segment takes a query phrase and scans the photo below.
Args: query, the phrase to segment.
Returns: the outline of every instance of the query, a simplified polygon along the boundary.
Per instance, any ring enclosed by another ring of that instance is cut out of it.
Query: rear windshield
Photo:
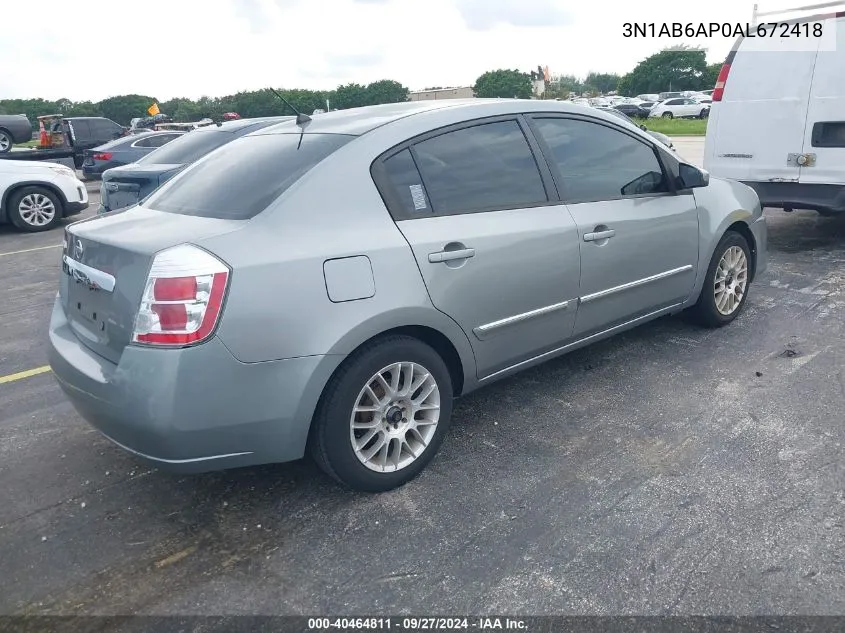
[[[349,135],[327,134],[304,134],[300,141],[300,134],[269,134],[242,137],[230,143],[225,149],[210,155],[179,177],[153,194],[141,204],[145,207],[177,214],[224,219],[248,219],[259,213],[315,165],[355,137]]]
[[[137,162],[145,164],[184,164],[194,162],[211,151],[237,138],[232,132],[212,131],[191,131],[148,154]]]

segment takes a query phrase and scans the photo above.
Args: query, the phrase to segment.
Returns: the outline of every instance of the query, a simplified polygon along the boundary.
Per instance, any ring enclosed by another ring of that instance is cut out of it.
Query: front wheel
[[[698,301],[689,311],[695,320],[706,327],[720,327],[733,321],[740,313],[746,301],[750,282],[750,250],[746,239],[738,233],[729,230],[723,237],[714,251]]]
[[[672,119],[673,117],[673,116],[672,112],[665,112],[662,114],[662,118],[667,119]]]
[[[703,109],[699,114],[699,118],[702,119],[704,119],[708,117],[709,113],[710,112],[706,109]]]
[[[417,476],[434,457],[448,429],[451,417],[453,393],[450,373],[442,358],[429,346],[414,338],[403,336],[392,336],[375,341],[353,353],[329,381],[314,418],[308,447],[319,466],[333,478],[352,489],[368,492],[383,492],[399,487]]]
[[[63,215],[61,203],[56,194],[46,188],[38,186],[30,186],[16,191],[9,197],[8,216],[12,224],[19,229],[26,232],[37,232],[49,230],[57,224]]]

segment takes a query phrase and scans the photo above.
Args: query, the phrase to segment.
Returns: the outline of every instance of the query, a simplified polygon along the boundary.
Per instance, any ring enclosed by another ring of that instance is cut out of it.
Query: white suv
[[[36,232],[48,230],[53,227],[64,217],[79,213],[88,207],[89,202],[85,184],[78,179],[74,170],[57,163],[36,161],[0,160],[0,223],[10,223],[20,230],[28,232]]]
[[[651,118],[705,118],[709,113],[709,105],[699,103],[690,98],[671,98],[655,105],[651,110],[649,116]]]

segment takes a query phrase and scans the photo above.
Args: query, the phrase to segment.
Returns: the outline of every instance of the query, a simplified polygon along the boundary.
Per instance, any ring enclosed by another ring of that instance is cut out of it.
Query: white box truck
[[[744,37],[737,41],[721,69],[713,95],[705,142],[704,168],[714,176],[738,180],[755,189],[764,207],[774,207],[786,210],[810,209],[826,215],[845,211],[845,11],[784,21],[776,27],[763,27],[764,37]],[[775,28],[775,37],[767,32],[767,28]]]

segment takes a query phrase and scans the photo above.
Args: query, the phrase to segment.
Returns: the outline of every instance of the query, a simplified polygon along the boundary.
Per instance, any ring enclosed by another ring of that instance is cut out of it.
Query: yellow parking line
[[[50,365],[40,367],[20,372],[3,376],[0,376],[0,384],[12,382],[45,373],[51,371]]]
[[[0,253],[0,257],[15,255],[44,250],[61,247],[61,244],[54,245],[46,246],[34,248],[15,251],[3,253]]]

